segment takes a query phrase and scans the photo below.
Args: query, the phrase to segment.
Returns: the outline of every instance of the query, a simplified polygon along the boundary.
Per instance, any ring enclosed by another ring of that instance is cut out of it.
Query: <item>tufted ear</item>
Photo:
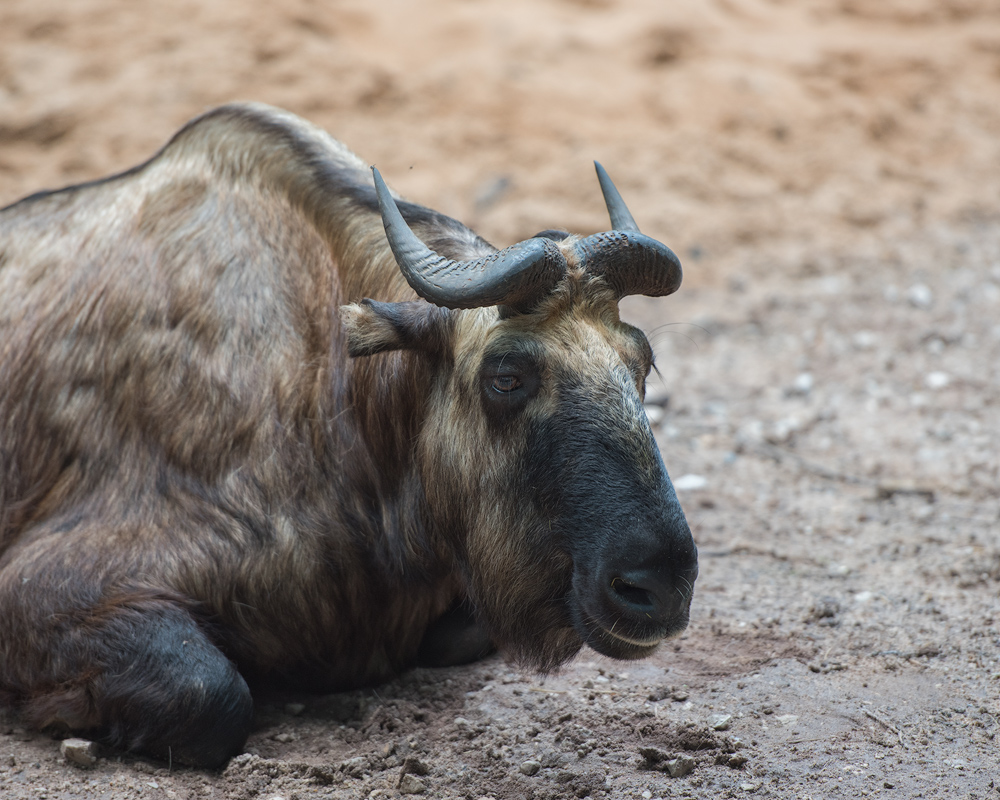
[[[353,357],[368,356],[383,352],[403,349],[424,351],[429,354],[439,354],[448,347],[451,324],[451,316],[448,310],[423,301],[388,303],[365,299],[359,303],[342,306],[340,310],[343,324],[347,334],[349,355]]]

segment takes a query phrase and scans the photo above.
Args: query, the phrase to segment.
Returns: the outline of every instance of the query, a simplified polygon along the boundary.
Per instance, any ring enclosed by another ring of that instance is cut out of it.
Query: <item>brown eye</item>
[[[492,378],[491,386],[493,390],[499,393],[508,393],[518,389],[521,385],[520,379],[512,375],[498,375]]]

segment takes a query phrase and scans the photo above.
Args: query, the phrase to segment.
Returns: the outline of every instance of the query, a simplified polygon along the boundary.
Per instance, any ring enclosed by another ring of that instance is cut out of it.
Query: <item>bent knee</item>
[[[106,674],[102,682],[106,709],[105,719],[110,743],[127,750],[144,752],[164,759],[197,766],[214,767],[241,751],[252,727],[253,703],[247,683],[233,664],[207,637],[185,611],[150,620],[145,632],[145,647],[134,654],[121,671]]]

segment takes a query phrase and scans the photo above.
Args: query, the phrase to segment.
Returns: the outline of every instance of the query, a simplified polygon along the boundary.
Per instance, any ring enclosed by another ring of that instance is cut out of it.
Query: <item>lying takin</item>
[[[584,237],[549,230],[499,252],[455,219],[394,197],[377,174],[327,134],[287,113],[259,105],[229,105],[192,120],[149,162],[114,177],[26,198],[0,211],[0,692],[32,726],[87,733],[119,748],[210,767],[241,751],[250,730],[256,680],[326,692],[381,682],[414,665],[472,661],[495,648],[520,664],[549,671],[587,645],[613,658],[640,659],[686,626],[697,568],[696,548],[642,409],[653,354],[644,334],[619,319],[618,300],[629,294],[667,295],[681,284],[681,267],[670,249],[641,233],[604,170],[597,168],[614,230]]]

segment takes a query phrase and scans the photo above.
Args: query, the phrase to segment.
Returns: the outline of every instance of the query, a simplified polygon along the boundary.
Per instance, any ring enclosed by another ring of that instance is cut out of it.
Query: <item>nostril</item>
[[[619,577],[611,579],[611,588],[614,593],[627,604],[643,610],[652,610],[654,607],[654,596],[648,591],[632,584]]]

